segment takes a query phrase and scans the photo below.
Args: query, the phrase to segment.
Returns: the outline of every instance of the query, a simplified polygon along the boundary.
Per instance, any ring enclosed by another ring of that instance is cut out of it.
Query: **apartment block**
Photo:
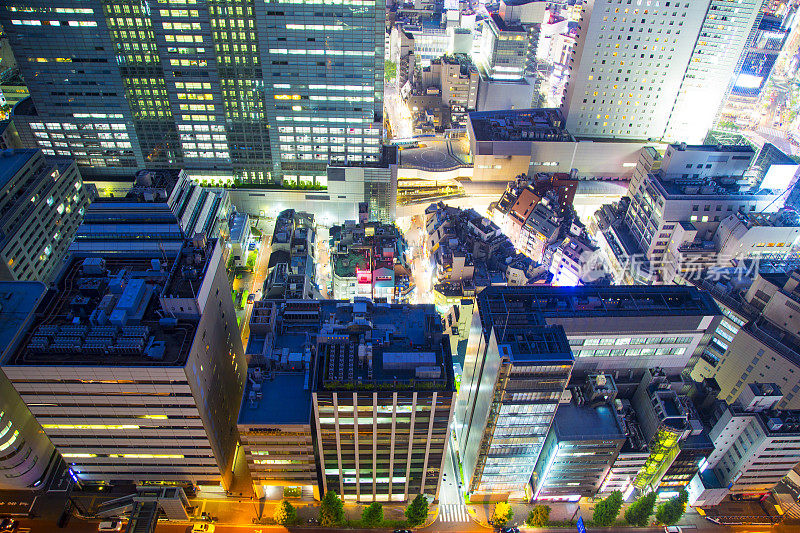
[[[312,391],[313,415],[323,492],[334,490],[347,501],[406,501],[421,493],[437,500],[450,431],[455,389],[450,343],[443,331],[441,319],[432,305],[386,305],[358,299],[354,303],[325,301],[318,317],[321,328],[317,337]]]
[[[800,409],[800,341],[800,330],[796,324],[800,306],[800,272],[794,270],[786,272],[770,272],[766,271],[749,276],[737,274],[714,282],[707,281],[701,284],[719,302],[725,316],[709,345],[709,354],[698,361],[691,372],[694,379],[714,378],[720,387],[720,398],[731,404],[747,386],[757,382],[776,383],[784,393],[777,406],[782,409]]]
[[[0,260],[0,279],[49,282],[58,270],[91,199],[74,162],[64,159],[57,160],[46,159],[41,150],[5,150],[0,155]]]
[[[451,121],[452,128],[466,127],[467,113],[476,109],[480,77],[477,69],[466,54],[456,54],[451,56],[444,56],[431,64],[431,71],[438,70],[442,103],[450,107]]]
[[[0,363],[4,372],[77,478],[87,484],[159,483],[230,488],[237,438],[236,425],[246,366],[219,242],[197,235],[176,253],[164,249],[148,254],[110,251],[68,261],[39,307],[15,349],[6,354]]]
[[[746,175],[755,152],[748,146],[730,146],[673,144],[668,147],[660,164],[656,154],[639,162],[645,169],[636,171],[629,188],[630,205],[621,224],[612,224],[604,235],[621,264],[628,264],[634,281],[645,283],[671,283],[678,275],[690,275],[721,262],[725,267],[733,257],[721,257],[722,251],[744,258],[765,253],[770,249],[785,250],[795,238],[794,222],[786,220],[783,215],[774,219],[761,214],[770,209],[776,212],[781,208],[777,201],[782,191],[767,189],[751,190]],[[769,240],[761,241],[768,234]],[[657,167],[655,173],[648,170]]]
[[[796,410],[783,410],[774,408],[783,395],[776,384],[764,383],[752,383],[743,389],[733,404],[719,405],[715,417],[716,421],[711,431],[715,449],[709,457],[703,473],[694,478],[690,487],[691,501],[710,506],[718,504],[728,493],[747,496],[766,495],[785,476],[790,473],[800,459],[800,413]]]

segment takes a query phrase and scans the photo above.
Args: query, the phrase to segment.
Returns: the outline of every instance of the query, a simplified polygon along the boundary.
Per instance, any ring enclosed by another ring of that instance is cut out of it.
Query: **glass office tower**
[[[0,8],[0,22],[7,34],[32,97],[18,104],[14,114],[22,139],[52,155],[73,156],[84,174],[129,175],[132,168],[157,165],[186,168],[190,175],[224,184],[235,180],[257,184],[271,181],[306,182],[325,185],[327,165],[379,163],[382,120],[385,0],[289,0],[285,1],[215,0],[62,1],[57,8],[48,0],[5,1]]]

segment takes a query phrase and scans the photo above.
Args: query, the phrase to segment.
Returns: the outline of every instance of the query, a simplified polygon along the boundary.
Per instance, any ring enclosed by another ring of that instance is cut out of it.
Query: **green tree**
[[[622,494],[619,490],[615,490],[611,494],[596,505],[594,510],[592,519],[595,526],[606,527],[613,525],[620,511],[623,501]]]
[[[250,251],[247,257],[246,263],[246,267],[249,271],[253,271],[255,267],[257,257],[257,253],[254,251]]]
[[[678,495],[659,505],[656,511],[656,520],[661,523],[667,525],[671,525],[677,523],[685,512],[686,505],[688,501],[688,493],[682,489]]]
[[[297,522],[297,513],[295,508],[287,500],[281,500],[276,508],[273,516],[276,523],[280,525],[291,525]]]
[[[424,523],[428,515],[428,501],[424,496],[420,494],[408,505],[405,511],[405,515],[408,522],[409,526],[413,527]]]
[[[551,509],[548,505],[535,505],[529,513],[525,523],[530,527],[539,527],[537,528],[546,527],[549,523],[549,517]]]
[[[381,503],[373,502],[362,511],[362,524],[368,527],[373,527],[379,525],[383,520],[383,509]]]
[[[638,498],[626,511],[624,515],[625,521],[631,525],[641,527],[646,527],[649,521],[654,509],[656,498],[656,492],[651,492]]]
[[[512,519],[514,514],[513,509],[507,502],[500,502],[495,505],[494,511],[492,517],[492,524],[500,527],[504,526]]]
[[[335,491],[329,491],[325,493],[320,505],[320,513],[319,517],[320,523],[323,527],[332,527],[341,524],[344,520],[344,515],[343,504],[341,500],[338,496]]]
[[[396,78],[397,72],[397,66],[394,62],[389,60],[385,60],[385,78],[388,82]]]

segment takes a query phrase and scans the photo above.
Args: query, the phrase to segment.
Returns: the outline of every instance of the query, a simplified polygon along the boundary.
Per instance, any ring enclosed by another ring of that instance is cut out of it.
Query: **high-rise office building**
[[[707,133],[711,128],[734,80],[734,76],[744,50],[756,23],[763,0],[711,0],[699,33],[696,37],[692,36],[694,47],[671,112],[664,136],[665,141],[698,143],[704,141]]]
[[[385,2],[364,0],[253,2],[249,0],[188,0],[176,6],[164,0],[150,3],[128,0],[111,3],[73,0],[54,7],[46,0],[5,2],[0,9],[0,21],[20,62],[20,71],[31,92],[31,99],[21,102],[13,113],[23,139],[53,155],[72,156],[85,171],[130,173],[132,169],[155,164],[185,168],[191,175],[227,182],[235,178],[254,184],[283,179],[288,183],[311,182],[324,185],[327,164],[378,164],[382,123]]]
[[[48,282],[58,269],[81,221],[90,199],[79,172],[74,162],[66,159],[50,160],[43,156],[41,150],[5,150],[0,155],[0,279],[13,280],[32,280]]]
[[[3,371],[76,476],[86,483],[132,483],[153,482],[230,487],[238,437],[236,426],[246,367],[220,244],[199,235],[177,252],[167,251],[96,254],[87,258],[74,258],[67,263],[46,297],[41,302],[16,348],[6,353],[0,361]]]
[[[627,439],[621,428],[618,416],[613,406],[607,404],[597,405],[577,405],[572,402],[559,405],[551,428],[531,480],[534,500],[576,500],[582,497],[592,497],[598,492]]]
[[[476,498],[501,495],[516,496],[522,495],[528,482],[521,479],[532,474],[561,394],[553,394],[556,389],[566,387],[568,380],[581,381],[601,371],[611,377],[623,397],[631,397],[654,366],[664,368],[663,373],[676,376],[702,352],[706,335],[718,322],[719,310],[708,295],[688,287],[568,287],[526,286],[522,287],[486,287],[477,297],[477,310],[473,313],[462,378],[456,409],[456,433],[468,489]],[[561,326],[570,348],[570,353],[564,353],[551,326]],[[537,399],[541,405],[519,407],[515,402]],[[517,433],[502,428],[516,424],[525,426]],[[529,417],[530,423],[520,423],[517,416]],[[623,485],[627,481],[620,471],[618,482]]]
[[[567,119],[567,127],[575,136],[641,140],[660,140],[702,142],[723,99],[760,7],[756,0],[744,0],[740,3],[731,0],[671,1],[649,6],[641,2],[628,4],[620,0],[593,0],[584,4],[570,76],[562,105]]]
[[[757,97],[763,88],[791,30],[791,26],[785,26],[783,21],[777,16],[768,13],[762,17],[742,59],[742,63],[736,74],[731,91],[732,96]]]
[[[455,389],[450,342],[443,330],[442,321],[432,305],[415,306],[378,304],[359,299],[353,303],[334,301],[324,302],[321,310],[307,312],[308,319],[322,321],[315,345],[316,353],[312,388],[313,420],[322,481],[322,491],[334,490],[346,500],[370,501],[405,501],[420,493],[437,500],[448,441]]]
[[[601,371],[613,377],[621,396],[628,397],[637,388],[642,377],[650,368],[660,367],[669,375],[677,375],[697,358],[705,345],[704,337],[719,322],[719,310],[708,294],[687,286],[651,287],[642,286],[558,287],[536,285],[520,287],[488,287],[481,292],[478,299],[478,313],[484,329],[494,325],[519,327],[538,324],[561,325],[564,329],[575,358],[572,376],[581,379]]]
[[[459,454],[463,465],[465,488],[471,499],[523,498],[535,468],[563,392],[570,378],[573,358],[563,327],[542,325],[524,326],[511,322],[507,328],[503,321],[486,324],[485,328],[477,327],[473,319],[456,410],[456,426]],[[479,317],[484,318],[488,302],[481,297],[489,289],[485,289],[478,298]]]

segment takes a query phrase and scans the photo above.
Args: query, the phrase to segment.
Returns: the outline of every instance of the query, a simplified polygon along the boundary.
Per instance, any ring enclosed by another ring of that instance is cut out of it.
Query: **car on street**
[[[192,529],[192,533],[214,533],[215,529],[215,525],[204,523],[199,524],[195,524]]]
[[[2,518],[0,521],[0,532],[5,533],[11,533],[17,531],[19,524],[17,520],[10,518]]]
[[[500,529],[500,533],[520,533],[519,529],[515,527],[505,527]]]
[[[255,297],[256,297],[255,293],[250,293],[247,298],[247,303],[254,303],[255,301]]]
[[[665,533],[682,533],[682,531],[681,527],[672,525],[674,526],[666,526],[664,529]]]
[[[412,531],[403,529],[397,529],[399,530],[394,530],[393,533],[412,533]]]

